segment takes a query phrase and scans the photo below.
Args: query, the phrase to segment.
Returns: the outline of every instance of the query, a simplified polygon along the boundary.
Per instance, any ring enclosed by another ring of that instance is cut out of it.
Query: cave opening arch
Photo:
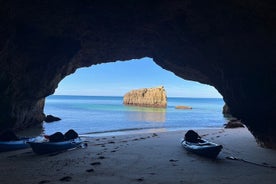
[[[190,127],[221,128],[226,121],[222,113],[222,108],[224,104],[220,94],[213,87],[192,81],[186,81],[163,69],[159,66],[150,58],[134,59],[136,60],[111,62],[79,69],[74,73],[64,78],[59,84],[53,96],[47,97],[44,109],[44,114],[51,114],[60,117],[62,120],[56,124],[54,123],[44,123],[44,133],[49,134],[59,131],[63,132],[65,128],[69,129],[73,127],[81,133],[102,133],[107,131],[115,133],[133,130],[137,129],[151,131],[163,130],[186,129]],[[167,94],[168,104],[166,108],[153,108],[122,106],[123,101],[122,96],[130,90],[141,88],[148,88],[164,86]],[[192,106],[193,110],[187,111],[174,109],[180,105]],[[102,125],[100,128],[98,122]],[[113,114],[116,118],[111,117]]]
[[[222,98],[221,94],[217,91],[214,87],[194,81],[185,80],[177,76],[172,72],[164,69],[155,63],[152,58],[144,57],[144,58],[121,61],[109,62],[102,64],[93,65],[77,69],[74,73],[67,76],[59,82],[58,86],[55,90],[54,95],[71,95],[104,96],[122,96],[127,92],[133,89],[144,88],[159,86],[165,86],[167,92],[167,96],[172,97],[207,98]]]

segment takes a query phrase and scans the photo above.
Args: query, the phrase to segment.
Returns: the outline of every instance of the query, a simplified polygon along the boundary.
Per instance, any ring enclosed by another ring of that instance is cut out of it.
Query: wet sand
[[[0,153],[0,184],[13,183],[27,183],[31,184],[56,183],[95,183],[99,184],[112,183],[128,184],[143,183],[154,184],[171,183],[178,184],[219,183],[275,183],[276,179],[276,169],[269,166],[276,166],[276,151],[259,147],[253,137],[246,128],[239,128],[235,129],[219,129],[197,130],[198,133],[206,139],[223,145],[223,149],[216,160],[204,158],[198,156],[187,152],[180,146],[180,141],[186,131],[137,134],[119,136],[91,137],[86,137],[88,144],[87,148],[71,150],[59,154],[45,155],[35,155],[30,148],[18,151]],[[248,161],[253,163],[246,162],[239,160],[230,160],[225,157],[231,156]]]

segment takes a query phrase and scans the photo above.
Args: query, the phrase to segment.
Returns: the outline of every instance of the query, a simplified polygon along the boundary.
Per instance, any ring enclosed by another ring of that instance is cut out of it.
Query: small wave
[[[142,127],[140,128],[129,128],[123,129],[107,130],[102,131],[88,132],[83,134],[83,135],[96,134],[103,134],[107,133],[122,132],[136,131],[145,130],[151,130],[151,129],[153,130],[164,129],[164,127]]]
[[[83,133],[82,136],[93,136],[110,135],[121,135],[137,133],[142,133],[159,132],[166,132],[167,130],[166,128],[162,127],[144,127],[140,128],[128,128],[112,130],[99,131]]]

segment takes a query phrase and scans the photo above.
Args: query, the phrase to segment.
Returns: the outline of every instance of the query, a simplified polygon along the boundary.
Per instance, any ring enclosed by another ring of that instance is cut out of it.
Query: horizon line
[[[77,96],[92,97],[123,97],[125,96],[111,95],[82,95],[70,94],[72,95],[68,94],[54,94],[50,95],[44,98],[46,98],[50,96]],[[219,99],[223,99],[223,97],[197,97],[181,96],[167,96],[167,98],[208,98]]]

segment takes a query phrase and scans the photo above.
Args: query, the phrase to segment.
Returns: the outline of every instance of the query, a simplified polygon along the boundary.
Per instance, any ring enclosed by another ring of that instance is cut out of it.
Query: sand
[[[171,183],[175,184],[210,183],[272,183],[276,183],[276,169],[268,166],[276,166],[276,151],[259,147],[253,137],[246,128],[238,128],[236,129],[219,129],[197,130],[204,138],[223,145],[223,149],[216,160],[204,158],[187,152],[180,146],[180,141],[186,131],[162,132],[154,133],[134,134],[119,136],[91,137],[86,137],[88,144],[88,148],[77,149],[68,151],[54,155],[35,155],[30,148],[18,151],[0,153],[0,184],[10,183],[39,184],[47,183],[51,184],[56,183],[92,183],[103,184],[107,183],[134,184],[139,183],[156,184]],[[242,161],[225,159],[228,156],[233,156],[253,163],[247,163]],[[253,165],[254,162],[261,165]]]

